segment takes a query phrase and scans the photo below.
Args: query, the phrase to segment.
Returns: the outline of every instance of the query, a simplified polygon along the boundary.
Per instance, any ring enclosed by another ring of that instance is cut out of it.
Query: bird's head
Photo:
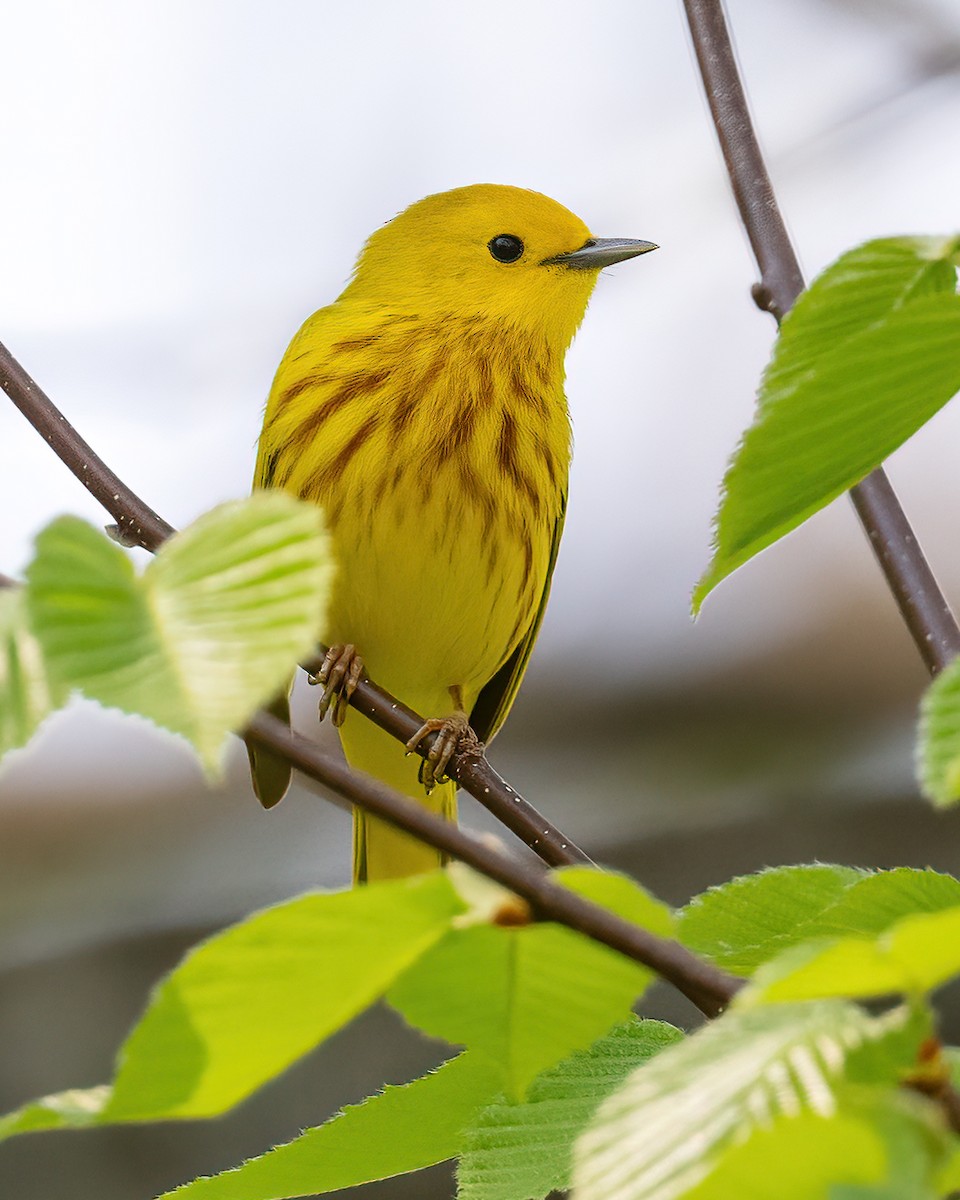
[[[362,252],[344,298],[445,318],[476,315],[542,333],[566,348],[579,325],[601,268],[657,248],[653,243],[639,240],[594,238],[585,224],[566,208],[543,194],[510,186],[480,184],[431,195],[409,207],[371,236]]]

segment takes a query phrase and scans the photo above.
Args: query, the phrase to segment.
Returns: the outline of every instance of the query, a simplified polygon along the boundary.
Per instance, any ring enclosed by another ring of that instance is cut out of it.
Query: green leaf
[[[818,865],[782,867],[739,878],[696,897],[679,914],[679,938],[685,945],[729,970],[750,975],[757,967],[790,947],[829,935],[880,934],[904,916],[934,912],[960,905],[960,881],[930,869],[902,868],[887,871],[867,872],[846,867]]]
[[[112,1089],[106,1084],[87,1089],[73,1089],[51,1095],[32,1101],[13,1112],[0,1118],[0,1141],[19,1134],[57,1129],[72,1129],[87,1128],[101,1123],[103,1111],[109,1101]]]
[[[806,1112],[827,1122],[843,1113],[844,1070],[850,1057],[867,1043],[899,1038],[911,1015],[902,1009],[874,1019],[853,1005],[835,1002],[730,1011],[677,1045],[669,1047],[629,1076],[621,1087],[603,1104],[576,1145],[574,1171],[574,1200],[669,1200],[696,1195],[698,1200],[769,1195],[770,1178],[776,1179],[777,1196],[809,1196],[790,1189],[790,1159],[771,1177],[768,1166],[766,1190],[692,1191],[722,1167],[725,1157],[756,1132],[782,1121],[795,1121]],[[892,1092],[898,1078],[896,1065],[877,1057],[867,1091]],[[899,1045],[904,1068],[913,1060],[915,1046]],[[809,1156],[818,1154],[819,1140],[801,1142]]]
[[[901,993],[913,995],[926,993],[960,973],[960,906],[936,912],[911,915],[896,921],[891,927],[874,936],[822,938],[791,947],[760,967],[747,987],[739,993],[734,1003],[740,1006],[838,996],[867,997]]]
[[[36,555],[27,572],[27,601],[33,630],[43,649],[48,673],[56,688],[78,690],[101,703],[144,716],[192,741],[209,776],[220,774],[227,733],[238,728],[285,684],[298,658],[313,649],[323,621],[332,572],[329,544],[320,510],[275,490],[220,506],[168,541],[138,579],[128,555],[92,527],[74,517],[60,517],[37,536]]]
[[[435,944],[463,908],[442,871],[343,892],[307,895],[258,913],[197,947],[157,989],[145,1014],[121,1050],[113,1096],[104,1113],[105,1122],[213,1116],[227,1110],[337,1030],[381,996],[395,978]]]
[[[200,1178],[166,1194],[161,1200],[278,1200],[341,1189],[417,1170],[454,1157],[462,1147],[464,1126],[498,1087],[498,1074],[492,1066],[467,1053],[460,1055],[426,1076],[400,1087],[388,1086],[384,1091],[342,1111],[322,1126],[308,1130],[292,1142],[277,1147],[239,1167],[209,1178]]]
[[[934,913],[960,905],[960,881],[949,875],[926,868],[899,867],[889,870],[865,873],[842,894],[836,902],[806,924],[801,932],[803,937],[831,934],[878,934],[891,927],[902,917],[923,913]]]
[[[929,1108],[912,1103],[912,1098],[888,1093],[841,1099],[843,1107],[829,1119],[812,1113],[777,1119],[769,1129],[757,1129],[744,1144],[731,1147],[708,1178],[685,1194],[685,1200],[729,1200],[733,1197],[765,1199],[771,1195],[771,1180],[776,1180],[776,1200],[939,1200],[933,1183],[943,1151]]]
[[[451,931],[389,990],[388,999],[410,1022],[428,1033],[486,1056],[500,1067],[508,1097],[519,1100],[533,1077],[574,1051],[587,1046],[630,1012],[631,1005],[652,979],[651,972],[611,950],[565,928],[546,923],[516,928],[477,926]]]
[[[617,1026],[587,1050],[579,1052],[538,1077],[531,1085],[526,1102],[512,1103],[502,1098],[484,1108],[466,1132],[458,1170],[459,1200],[531,1200],[570,1186],[573,1144],[602,1100],[612,1093],[632,1070],[684,1036],[674,1027],[659,1021],[634,1019]]]
[[[831,906],[864,875],[854,868],[823,864],[803,866],[785,866],[738,878],[695,897],[678,915],[678,938],[684,945],[726,969],[739,974],[749,974],[761,963],[785,947],[802,939],[801,929]]]
[[[662,937],[673,937],[676,929],[675,917],[670,907],[655,897],[630,877],[617,872],[581,866],[558,868],[551,873],[553,879],[577,894]]]
[[[0,759],[9,751],[25,745],[46,716],[66,700],[67,690],[51,682],[47,677],[40,648],[28,627],[23,589],[18,587],[0,588]]]
[[[868,474],[942,407],[960,387],[960,297],[955,296],[957,238],[894,238],[870,242],[846,254],[811,285],[785,319],[761,385],[757,413],[727,469],[717,521],[713,561],[693,594],[694,613],[717,583]]]
[[[939,806],[948,806],[960,800],[960,659],[955,659],[937,677],[925,692],[921,704],[917,746],[917,773],[922,792],[926,797]]]

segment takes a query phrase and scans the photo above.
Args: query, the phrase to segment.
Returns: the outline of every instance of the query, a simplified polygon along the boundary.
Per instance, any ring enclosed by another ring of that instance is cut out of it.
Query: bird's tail
[[[247,741],[246,746],[254,791],[263,808],[270,809],[279,803],[288,790],[291,780],[291,766],[283,759],[275,756]],[[268,712],[289,726],[290,722],[289,688],[276,697],[266,708]]]
[[[456,785],[452,782],[437,786],[428,797],[418,778],[420,756],[405,757],[402,746],[393,738],[357,714],[350,714],[340,732],[348,762],[448,819],[456,821]],[[441,866],[446,860],[440,852],[355,807],[353,819],[353,876],[356,883],[371,882],[424,873]]]

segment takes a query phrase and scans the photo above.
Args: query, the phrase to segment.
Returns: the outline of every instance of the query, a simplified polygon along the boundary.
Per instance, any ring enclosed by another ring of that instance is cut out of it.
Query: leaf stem
[[[684,0],[684,6],[706,95],[740,216],[760,271],[760,280],[751,291],[758,306],[781,321],[805,286],[798,260],[782,217],[751,118],[721,0]],[[960,651],[960,627],[929,565],[884,470],[879,467],[850,490],[851,500],[903,619],[928,670],[937,675]]]

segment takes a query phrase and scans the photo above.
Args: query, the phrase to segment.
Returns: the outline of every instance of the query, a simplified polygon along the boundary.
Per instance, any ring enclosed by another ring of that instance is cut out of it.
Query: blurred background
[[[960,868],[958,815],[931,813],[914,786],[910,744],[924,673],[845,499],[722,584],[693,625],[687,598],[709,556],[710,522],[726,460],[746,423],[775,328],[749,300],[754,269],[733,209],[677,4],[530,0],[450,5],[438,0],[357,3],[46,0],[6,2],[0,122],[5,181],[0,196],[0,336],[104,458],[174,525],[248,490],[261,411],[274,368],[298,323],[340,291],[365,236],[426,193],[484,180],[544,190],[580,214],[597,235],[652,238],[660,252],[604,274],[567,364],[577,443],[568,523],[547,620],[520,699],[490,758],[507,778],[600,860],[629,869],[670,902],[758,866],[815,860]],[[267,815],[255,805],[238,746],[224,786],[208,791],[186,748],[144,723],[75,702],[0,774],[0,1111],[45,1092],[107,1080],[115,1050],[157,979],[199,935],[302,888],[347,883],[349,817],[303,786]],[[872,235],[955,231],[960,193],[960,9],[950,0],[730,0],[729,11],[773,178],[808,275]],[[390,1082],[404,1082],[445,1054],[381,1010],[367,1017],[221,1122],[28,1138],[0,1147],[0,1195],[25,1200],[134,1200],[237,1163]],[[38,529],[65,510],[104,524],[105,516],[10,406],[0,405],[0,572],[19,573]],[[959,596],[960,408],[948,408],[891,460],[890,474],[943,583]],[[363,1190],[366,1198],[450,1195],[444,1168]],[[297,698],[300,727],[338,751],[303,688]],[[689,1025],[697,1015],[659,992],[644,1010]],[[464,820],[490,827],[468,799]]]

